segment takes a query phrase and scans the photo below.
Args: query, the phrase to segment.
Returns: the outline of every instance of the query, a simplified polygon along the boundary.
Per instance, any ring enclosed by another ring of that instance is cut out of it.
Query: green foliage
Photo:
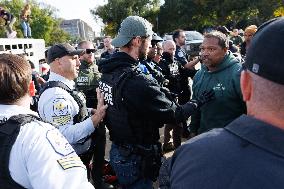
[[[205,27],[211,26],[226,25],[233,28],[234,27],[243,28],[250,24],[254,24],[259,25],[265,21],[278,15],[281,11],[280,7],[283,7],[282,0],[240,0],[236,1],[230,0],[165,0],[165,4],[161,6],[159,15],[160,21],[160,26],[159,28],[161,33],[169,32],[174,30],[178,28],[196,30],[201,30]],[[275,13],[276,9],[278,12]]]
[[[32,32],[33,38],[37,38],[44,39],[47,45],[51,45],[57,43],[70,41],[71,37],[64,30],[60,29],[59,25],[61,21],[52,15],[57,11],[50,6],[46,5],[45,7],[40,7],[40,5],[34,1],[30,1],[31,7],[31,16],[30,25]],[[0,0],[0,4],[4,7],[18,19],[14,25],[14,28],[17,32],[17,37],[19,38],[23,37],[22,28],[20,24],[20,17],[21,11],[25,4],[25,0]],[[5,28],[1,27],[0,32],[0,37],[4,37],[4,29]]]
[[[115,36],[123,19],[131,15],[136,15],[141,16],[145,18],[155,25],[156,23],[156,18],[159,12],[159,5],[160,1],[158,0],[142,0],[138,1],[128,0],[109,0],[107,4],[102,6],[99,6],[92,10],[91,11],[95,18],[98,17],[102,18],[103,21],[106,25],[104,32],[107,35]]]

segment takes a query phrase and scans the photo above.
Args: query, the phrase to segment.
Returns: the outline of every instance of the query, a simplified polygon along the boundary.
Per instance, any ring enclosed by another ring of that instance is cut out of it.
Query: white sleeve
[[[94,188],[88,181],[86,168],[74,151],[72,147],[58,130],[54,128],[49,130],[34,122],[26,124],[24,130],[21,131],[11,151],[11,160],[14,160],[14,164],[10,165],[11,175],[14,180],[25,187],[37,189],[63,189]],[[18,161],[14,159],[22,158],[22,164],[24,164],[24,170],[16,170],[20,165],[16,166]],[[23,183],[23,177],[27,177],[25,180],[29,183]],[[17,172],[20,172],[21,174],[17,177]],[[22,177],[20,180],[16,178]],[[20,150],[18,152],[14,150]]]
[[[42,119],[55,125],[66,138],[70,144],[74,144],[90,135],[95,129],[93,125],[91,118],[89,118],[82,122],[74,124],[73,119],[75,115],[79,112],[79,108],[77,104],[71,95],[67,92],[62,89],[51,88],[46,90],[41,96],[39,103],[39,114]]]

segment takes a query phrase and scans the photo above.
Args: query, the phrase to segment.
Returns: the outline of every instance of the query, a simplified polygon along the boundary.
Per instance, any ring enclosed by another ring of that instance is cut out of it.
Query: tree
[[[49,5],[45,5],[44,7],[40,7],[40,5],[33,1],[31,3],[30,1],[31,7],[32,17],[30,23],[33,38],[40,38],[44,39],[47,45],[51,45],[55,43],[66,42],[72,38],[66,32],[59,27],[61,20],[57,18],[55,18],[54,14],[57,10],[51,6]],[[18,38],[19,37],[23,37],[22,30],[20,23],[20,17],[21,11],[25,4],[23,0],[0,0],[1,4],[15,16],[16,16],[17,20],[14,26],[16,29]],[[2,34],[0,34],[3,38],[3,27],[2,30]]]
[[[276,16],[274,11],[278,10],[278,16],[282,6],[283,8],[282,0],[240,0],[236,1],[230,0],[165,0],[165,3],[161,7],[159,16],[160,20],[160,29],[162,33],[168,32],[172,31],[177,28],[197,30],[201,30],[207,26],[212,26],[225,25],[229,27],[234,27],[243,28],[250,24],[254,24],[259,25],[265,21]]]
[[[138,1],[128,0],[109,0],[107,4],[102,6],[99,6],[91,10],[91,12],[95,18],[101,17],[106,26],[104,29],[104,33],[107,35],[115,36],[123,19],[131,15],[136,15],[141,16],[153,23],[154,27],[156,26],[156,18],[159,12],[159,8],[160,0],[142,0]]]

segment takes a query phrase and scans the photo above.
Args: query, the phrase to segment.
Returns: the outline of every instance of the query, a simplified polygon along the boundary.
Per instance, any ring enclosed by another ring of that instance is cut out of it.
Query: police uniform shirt
[[[179,46],[176,46],[175,57],[176,58],[178,62],[180,62],[183,66],[188,63],[187,55],[185,51]]]
[[[88,118],[82,122],[74,124],[73,122],[73,118],[79,111],[79,107],[74,99],[67,91],[63,89],[58,87],[53,87],[55,88],[50,88],[44,91],[40,97],[38,107],[39,112],[40,116],[43,120],[51,123],[57,127],[60,131],[66,138],[70,144],[74,144],[90,135],[95,129],[91,117]],[[55,73],[51,72],[48,81],[60,81],[67,85],[70,89],[74,89],[74,81],[69,80]]]
[[[243,188],[256,189],[277,189],[283,188],[284,184],[284,130],[247,115],[242,115],[224,128],[216,129],[193,138],[179,148],[174,155],[170,167],[170,171],[171,189],[180,189],[187,188],[198,189],[202,188],[219,189],[239,189]]]
[[[12,147],[10,155],[9,168],[10,173],[13,180],[25,188],[46,189],[73,189],[82,188],[90,189],[94,187],[88,182],[86,169],[85,167],[71,146],[58,130],[49,124],[38,121],[33,121],[22,126],[21,126],[18,137]],[[15,115],[22,114],[32,114],[38,116],[35,112],[20,106],[14,105],[0,105],[0,120],[6,120]]]

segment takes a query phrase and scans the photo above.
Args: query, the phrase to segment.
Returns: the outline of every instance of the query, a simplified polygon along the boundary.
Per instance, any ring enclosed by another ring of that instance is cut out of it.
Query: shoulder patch
[[[71,121],[72,119],[71,112],[69,112],[69,108],[70,108],[68,103],[67,103],[65,98],[56,98],[53,102],[53,114],[52,118],[53,118],[52,122],[56,125],[64,125]]]
[[[179,51],[178,54],[178,56],[182,58],[183,56],[184,58],[184,55],[182,51]]]
[[[56,129],[52,129],[47,132],[46,137],[49,142],[53,148],[54,150],[54,151],[63,156],[66,156],[74,152],[75,152],[71,145],[70,145],[65,137]]]
[[[57,160],[57,161],[64,170],[71,168],[77,167],[81,167],[85,169],[87,168],[85,166],[79,157],[77,156],[73,156],[71,157],[65,157],[61,159]]]
[[[53,102],[53,111],[54,115],[59,116],[68,114],[68,108],[69,108],[65,98],[56,98]]]

